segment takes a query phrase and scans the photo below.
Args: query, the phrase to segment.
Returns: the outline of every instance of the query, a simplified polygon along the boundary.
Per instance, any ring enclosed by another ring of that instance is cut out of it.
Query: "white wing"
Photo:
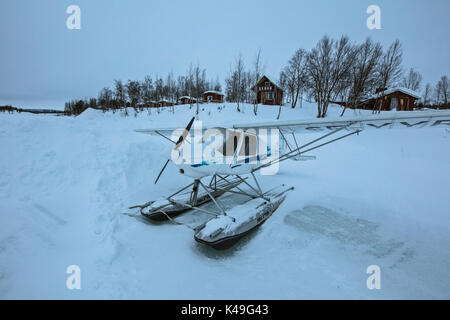
[[[233,125],[233,129],[241,129],[246,130],[251,128],[256,129],[269,129],[273,128],[280,129],[287,133],[329,131],[335,130],[341,128],[345,128],[349,130],[361,130],[400,127],[406,128],[432,126],[441,127],[446,127],[450,126],[450,110],[438,110],[434,111],[411,111],[395,112],[387,114],[340,118],[328,118],[301,120],[281,121],[259,122]],[[176,136],[181,135],[183,128],[169,128],[139,129],[135,130],[136,132],[162,136],[169,140],[176,129]],[[203,127],[204,131],[211,127]]]
[[[406,128],[432,126],[450,126],[450,110],[442,110],[440,111],[426,111],[398,112],[390,114],[384,114],[332,119],[330,118],[303,120],[281,121],[276,121],[256,123],[239,124],[233,125],[233,129],[241,129],[246,130],[251,128],[256,129],[280,129],[287,133],[329,131],[335,130],[341,128],[346,128],[349,130],[358,130],[401,127]]]

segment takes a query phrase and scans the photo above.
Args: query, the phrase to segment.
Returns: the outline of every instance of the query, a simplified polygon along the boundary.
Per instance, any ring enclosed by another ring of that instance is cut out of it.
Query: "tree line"
[[[166,101],[170,104],[176,104],[179,98],[183,96],[187,96],[199,101],[203,92],[210,90],[221,91],[221,85],[218,77],[214,80],[208,80],[206,73],[206,69],[202,69],[199,65],[193,66],[191,64],[185,74],[177,77],[171,72],[164,78],[157,75],[153,77],[149,75],[144,77],[143,81],[135,80],[130,80],[123,82],[119,79],[114,80],[112,88],[108,87],[101,88],[97,98],[74,99],[65,103],[65,110],[73,114],[79,114],[88,108],[100,109],[104,111],[113,111],[122,110],[126,116],[128,112],[126,108],[130,107],[134,109],[136,113],[141,110],[154,106],[154,104],[162,100]],[[198,102],[197,104],[197,114],[198,112]]]
[[[353,43],[346,35],[336,39],[324,35],[311,50],[297,49],[280,72],[277,79],[271,79],[285,92],[278,113],[279,118],[282,104],[287,103],[293,108],[301,106],[304,99],[317,102],[317,117],[321,118],[326,117],[329,104],[338,101],[343,102],[344,107],[341,116],[348,107],[353,108],[369,97],[381,97],[386,89],[396,86],[401,86],[417,92],[421,90],[422,75],[411,67],[406,73],[403,64],[403,51],[401,42],[397,40],[384,49],[380,43],[368,38],[363,43]],[[127,107],[131,107],[138,111],[151,106],[154,101],[166,100],[174,105],[181,96],[188,96],[199,100],[203,92],[210,90],[222,91],[219,79],[208,80],[206,70],[191,64],[184,75],[175,77],[171,71],[166,77],[154,76],[146,76],[143,81],[131,80],[124,82],[115,79],[112,88],[106,87],[101,90],[96,98],[73,100],[66,103],[66,111],[77,114],[89,107],[115,111]],[[252,61],[246,69],[243,56],[239,54],[231,65],[225,81],[225,101],[237,103],[237,110],[241,111],[241,103],[254,104],[253,112],[257,115],[256,92],[253,88],[264,74],[265,68],[262,58],[262,52],[260,48]],[[434,87],[428,82],[417,107],[448,108],[449,85],[447,76],[443,76]],[[377,104],[374,113],[381,112],[381,103]]]
[[[381,97],[386,89],[399,86],[418,92],[421,90],[422,75],[411,67],[405,74],[402,63],[403,53],[401,42],[396,39],[391,45],[384,49],[380,43],[368,38],[362,43],[352,43],[347,36],[341,36],[338,40],[325,36],[309,51],[302,49],[297,50],[280,73],[278,81],[280,86],[284,89],[286,100],[294,109],[300,99],[300,106],[304,95],[317,103],[317,117],[325,117],[330,103],[337,101],[344,102],[343,115],[347,107],[357,107],[360,102],[370,97]],[[433,90],[431,84],[427,84],[419,106],[426,107],[448,107],[449,86],[447,77],[443,76]],[[374,103],[377,109],[373,110],[374,113],[380,112],[381,104]]]

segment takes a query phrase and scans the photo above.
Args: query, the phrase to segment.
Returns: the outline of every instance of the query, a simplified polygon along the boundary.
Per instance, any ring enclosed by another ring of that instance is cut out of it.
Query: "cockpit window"
[[[245,134],[244,135],[244,142],[239,152],[239,156],[255,156],[257,152],[257,140],[255,135]]]
[[[235,155],[237,149],[242,138],[242,136],[244,140],[238,153],[239,156],[255,156],[257,152],[257,139],[256,135],[250,134],[240,131],[230,130],[226,130],[226,136],[225,140],[223,144],[217,151],[227,157],[231,157]]]
[[[235,153],[239,143],[239,141],[241,134],[240,132],[236,131],[227,130],[226,132],[226,136],[225,140],[223,144],[217,151],[221,153],[225,156],[230,157],[234,156]]]

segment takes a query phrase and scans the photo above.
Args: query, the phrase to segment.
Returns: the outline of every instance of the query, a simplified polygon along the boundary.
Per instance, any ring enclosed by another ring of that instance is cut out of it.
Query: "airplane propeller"
[[[178,139],[173,150],[178,150],[186,137],[189,133],[193,123],[195,119],[195,117],[192,117],[186,128]],[[154,183],[156,184],[164,171],[170,160],[170,157],[165,163],[158,175]]]

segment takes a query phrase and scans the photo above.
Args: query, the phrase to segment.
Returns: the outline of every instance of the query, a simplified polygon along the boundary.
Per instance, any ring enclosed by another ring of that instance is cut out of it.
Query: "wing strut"
[[[349,123],[347,126],[336,129],[331,132],[324,135],[305,144],[282,155],[277,158],[259,166],[253,169],[252,172],[258,171],[263,168],[286,160],[292,158],[321,147],[331,143],[342,139],[352,135],[357,134],[363,130],[358,129],[354,131],[336,138],[323,143],[312,147],[306,150],[302,151],[301,150],[308,146],[310,146],[315,143],[342,130],[347,128],[349,126],[353,125],[353,123]]]

